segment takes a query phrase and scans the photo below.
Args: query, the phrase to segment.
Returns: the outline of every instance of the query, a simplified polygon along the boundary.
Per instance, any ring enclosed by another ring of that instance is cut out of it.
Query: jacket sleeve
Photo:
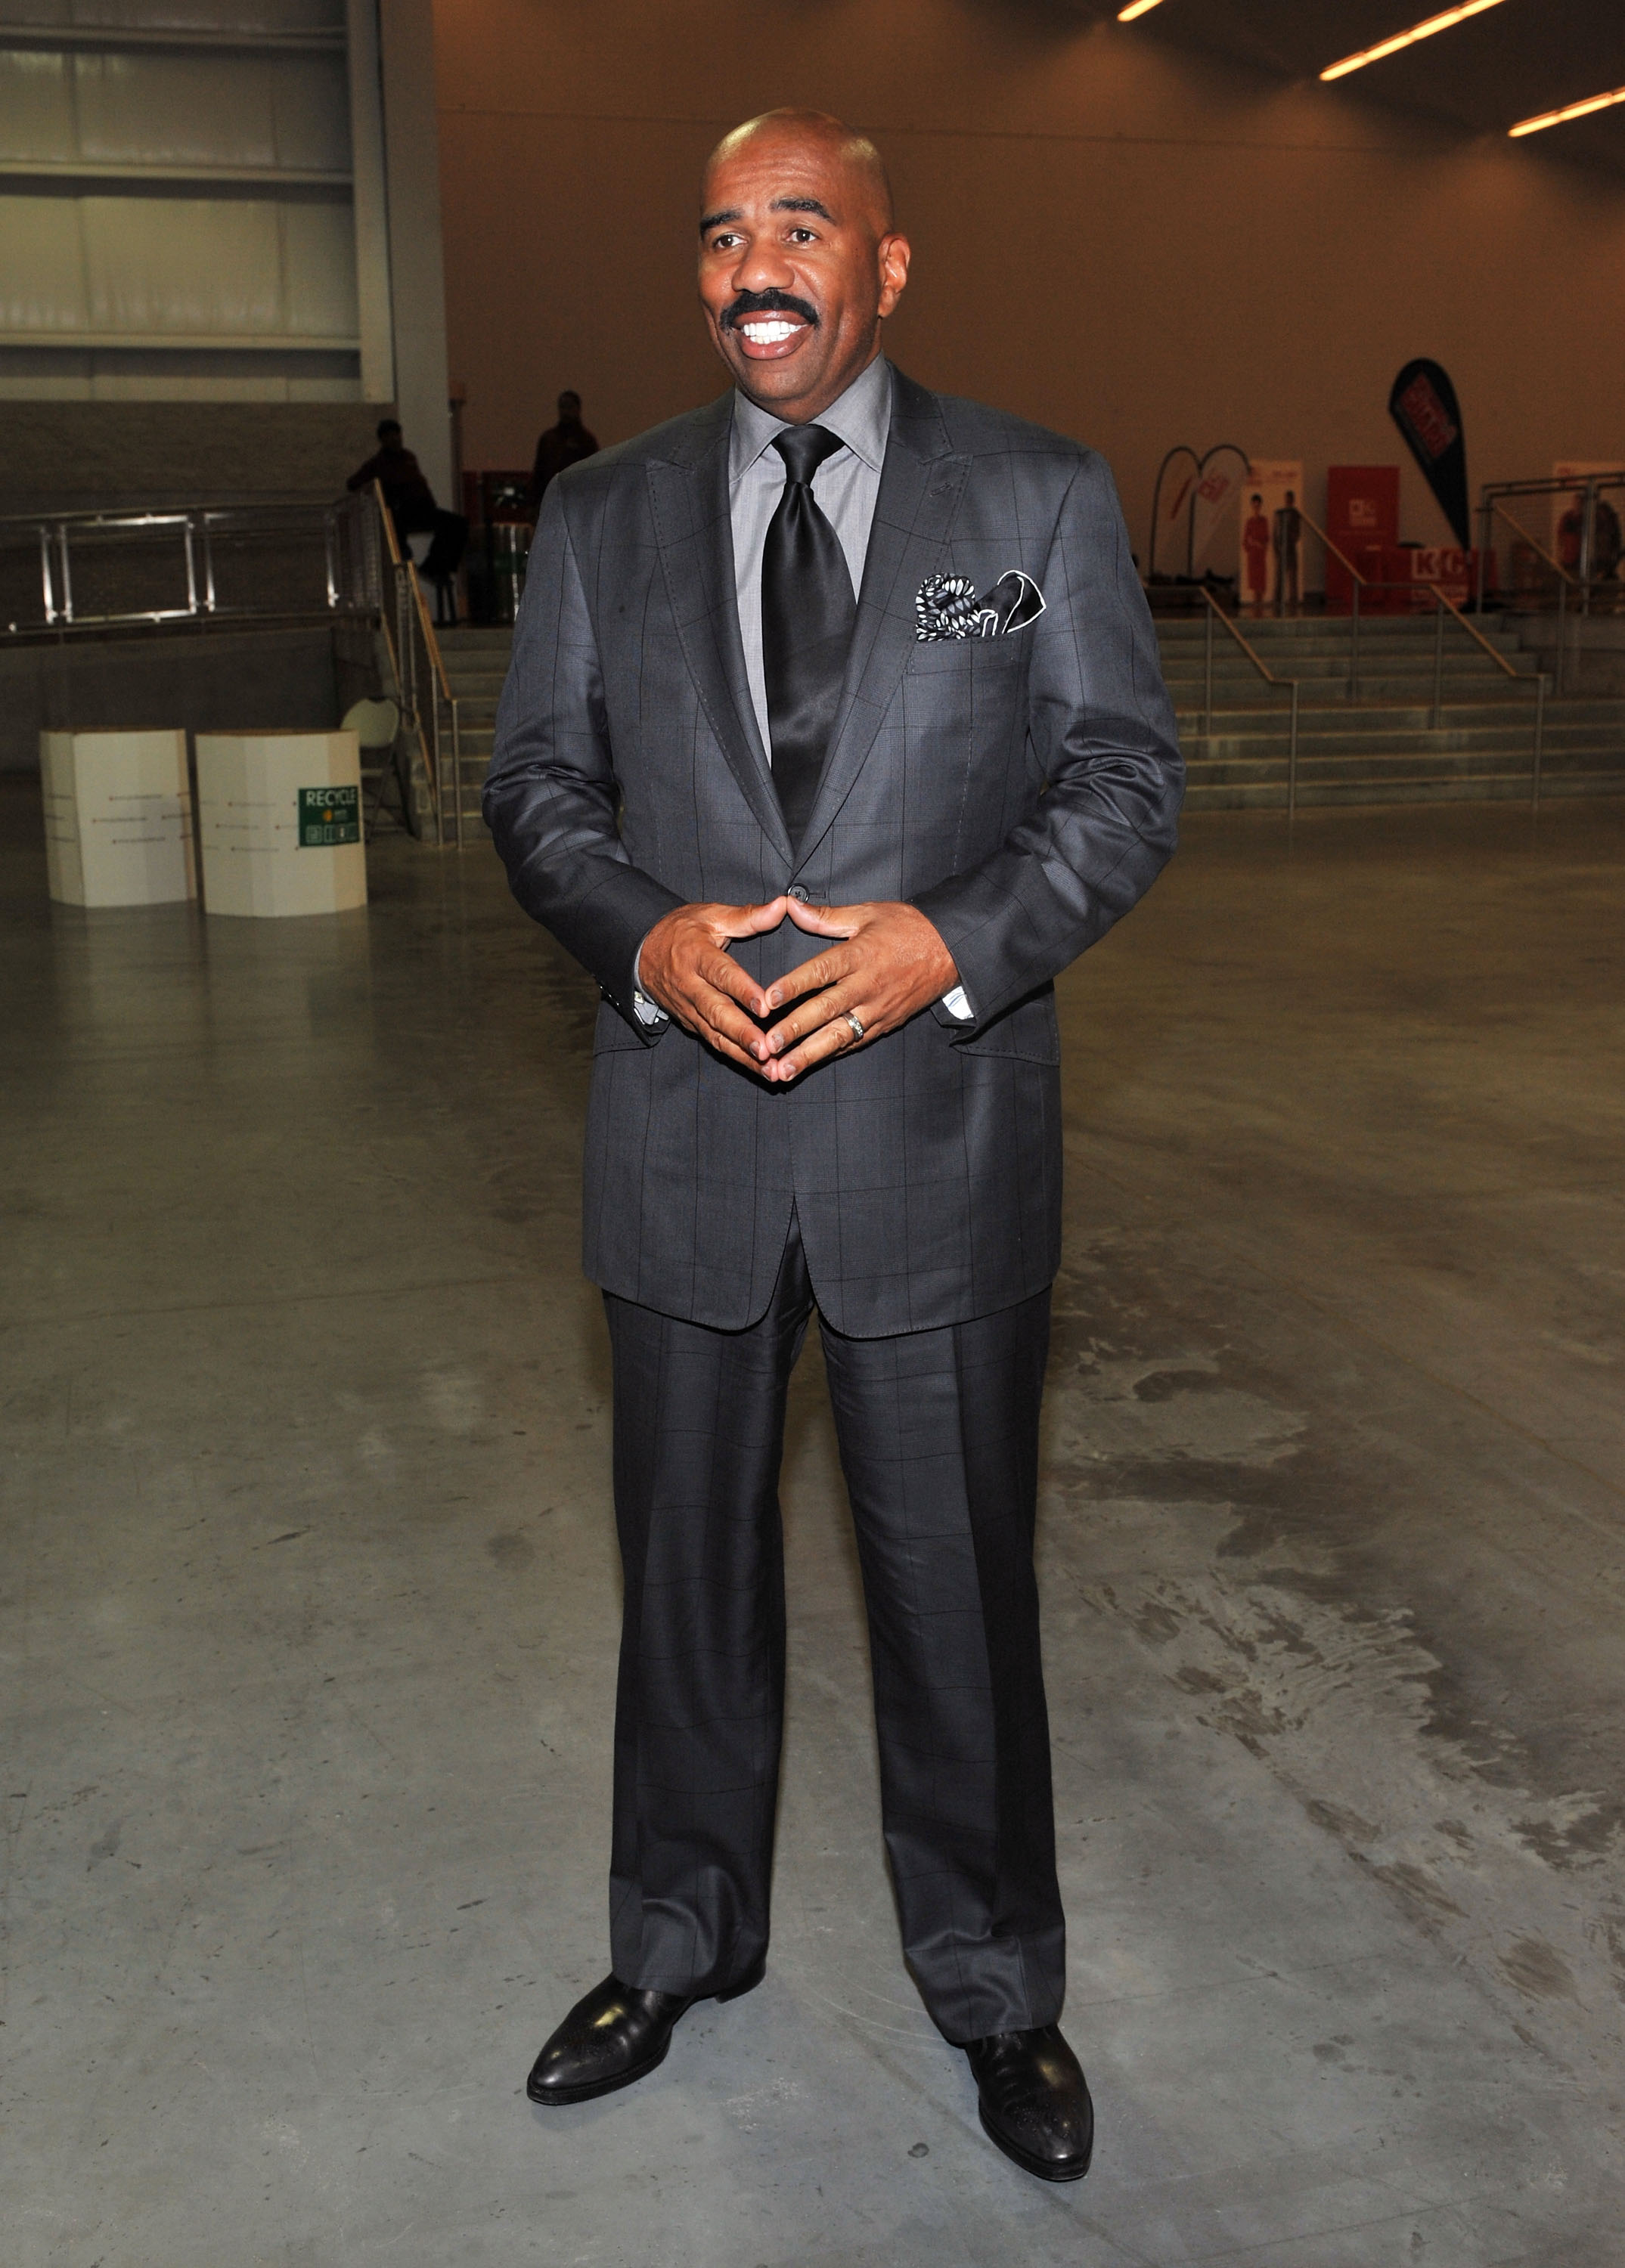
[[[1029,681],[1029,747],[1041,783],[1031,811],[983,863],[925,890],[912,900],[935,924],[954,958],[976,1020],[957,1028],[971,1035],[1061,971],[1135,903],[1173,852],[1185,776],[1171,705],[1163,684],[1154,630],[1112,480],[1104,461],[1090,453],[1080,463],[1063,499],[1042,585],[1047,609],[1034,626]]]
[[[482,808],[519,903],[554,934],[597,980],[604,996],[646,1043],[658,1040],[667,1025],[644,1025],[632,1008],[633,971],[639,947],[651,927],[683,900],[632,862],[621,841],[617,821],[620,794],[613,768],[597,645],[565,515],[561,482],[550,482],[531,549],[510,667],[499,708],[493,760],[484,785]]]

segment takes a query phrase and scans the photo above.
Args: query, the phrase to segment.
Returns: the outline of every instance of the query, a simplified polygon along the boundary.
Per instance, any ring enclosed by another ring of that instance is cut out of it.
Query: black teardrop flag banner
[[[1407,364],[1393,382],[1388,407],[1463,550],[1472,548],[1465,446],[1457,395],[1448,375],[1437,362],[1420,357]]]

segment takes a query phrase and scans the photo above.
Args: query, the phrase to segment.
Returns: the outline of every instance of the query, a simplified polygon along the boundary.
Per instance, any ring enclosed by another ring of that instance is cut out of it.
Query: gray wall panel
[[[73,333],[89,328],[89,304],[84,265],[83,242],[77,201],[64,197],[0,196],[0,327],[8,332]]]

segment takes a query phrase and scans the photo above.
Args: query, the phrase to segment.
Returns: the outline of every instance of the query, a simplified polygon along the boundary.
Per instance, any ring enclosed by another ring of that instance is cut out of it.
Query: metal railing
[[[1429,731],[1443,730],[1444,630],[1447,617],[1451,619],[1510,681],[1533,685],[1535,695],[1531,776],[1531,808],[1539,811],[1541,788],[1547,676],[1546,673],[1518,671],[1463,613],[1437,582],[1388,585],[1362,577],[1365,587],[1426,592],[1433,605],[1436,624],[1433,692]],[[1212,735],[1215,622],[1221,624],[1260,677],[1274,688],[1289,689],[1290,700],[1288,772],[1288,809],[1289,824],[1296,815],[1299,754],[1301,680],[1277,675],[1205,588],[1200,593],[1205,602],[1204,689],[1200,736],[1208,740]]]
[[[1288,777],[1289,826],[1296,818],[1299,735],[1299,680],[1279,677],[1272,671],[1204,585],[1200,592],[1205,603],[1205,675],[1201,735],[1210,737],[1213,706],[1214,626],[1216,620],[1225,630],[1261,677],[1272,687],[1289,688],[1290,696]]]
[[[347,620],[374,624],[383,638],[404,726],[417,744],[439,843],[462,842],[462,722],[413,562],[403,552],[377,483],[331,503],[203,505],[0,518],[0,642],[51,641],[162,629],[293,625]]]
[[[1495,519],[1499,518],[1514,535],[1540,561],[1555,580],[1556,648],[1554,691],[1560,698],[1564,689],[1570,592],[1578,593],[1576,611],[1582,619],[1590,612],[1591,585],[1569,571],[1496,499],[1487,499],[1482,508],[1487,539],[1493,538]],[[1480,552],[1479,595],[1482,599],[1486,542]]]
[[[368,495],[391,587],[389,607],[380,608],[379,619],[394,671],[403,722],[417,740],[428,783],[438,844],[447,846],[447,761],[450,768],[451,843],[460,850],[462,844],[462,732],[459,702],[451,690],[436,634],[412,560],[403,553],[380,486],[374,481]]]
[[[380,602],[380,554],[366,500],[348,497],[336,503],[208,505],[23,515],[0,519],[0,637],[20,642],[152,628],[305,622],[376,612]]]
[[[1436,623],[1434,698],[1430,729],[1440,730],[1442,716],[1443,635],[1446,612],[1511,681],[1535,685],[1535,711],[1531,780],[1531,811],[1539,809],[1542,771],[1545,708],[1548,679],[1545,672],[1526,673],[1514,669],[1507,659],[1466,616],[1437,582],[1414,586],[1429,590],[1435,601]]]
[[[1607,598],[1614,612],[1625,599],[1625,587],[1619,579],[1618,515],[1614,515],[1614,547],[1606,572],[1596,575],[1598,509],[1603,491],[1625,490],[1625,471],[1484,484],[1480,495],[1481,534],[1477,594],[1481,610],[1484,602],[1486,563],[1492,549],[1495,519],[1498,515],[1557,578],[1557,611],[1563,612],[1568,591],[1577,592],[1580,615],[1589,615],[1594,600]],[[1573,495],[1582,499],[1575,565],[1565,566],[1504,508],[1503,498],[1547,499]]]
[[[1359,696],[1362,593],[1372,581],[1357,567],[1301,505],[1295,507],[1304,526],[1320,543],[1327,559],[1334,559],[1350,578],[1351,593],[1350,616],[1351,622],[1349,673],[1348,699],[1353,703]]]

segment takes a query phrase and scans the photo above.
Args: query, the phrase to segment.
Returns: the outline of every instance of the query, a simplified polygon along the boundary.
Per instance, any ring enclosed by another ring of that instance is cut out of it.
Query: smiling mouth
[[[743,318],[736,327],[748,342],[758,347],[781,344],[809,327],[799,320],[778,315]]]
[[[793,356],[816,326],[812,311],[798,303],[730,308],[721,318],[722,326],[737,342],[740,353],[752,362],[768,362]]]

